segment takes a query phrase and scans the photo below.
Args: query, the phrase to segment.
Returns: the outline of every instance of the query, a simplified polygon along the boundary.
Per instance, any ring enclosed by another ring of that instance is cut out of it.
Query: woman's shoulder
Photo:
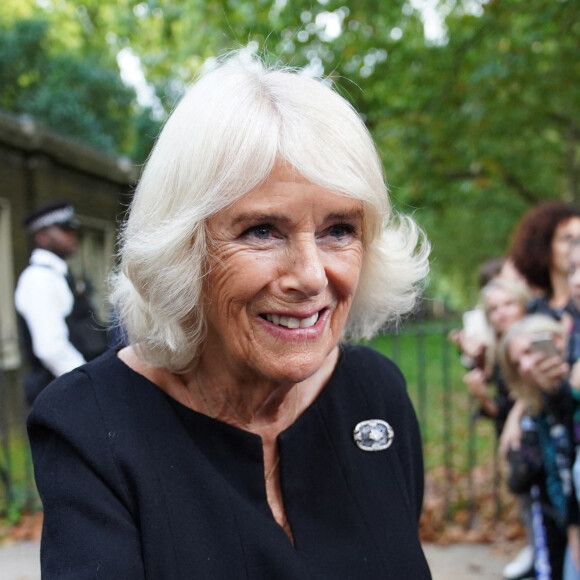
[[[341,387],[336,390],[339,406],[349,421],[356,415],[358,419],[379,418],[387,421],[395,431],[401,441],[410,438],[417,442],[418,427],[411,399],[408,394],[405,380],[397,365],[391,360],[373,348],[361,345],[344,345],[342,351],[342,356],[338,370],[338,381]]]
[[[341,362],[346,366],[364,371],[374,372],[375,370],[379,370],[392,373],[401,376],[399,368],[392,360],[381,353],[377,350],[369,346],[360,344],[348,343],[342,344],[342,352],[343,356]]]
[[[28,420],[29,424],[38,421],[59,421],[63,422],[81,420],[92,422],[104,407],[114,405],[115,394],[119,395],[124,382],[115,352],[111,349],[94,360],[75,369],[53,380],[40,394],[36,400],[30,412]]]
[[[556,308],[551,306],[548,297],[543,295],[531,299],[528,303],[526,308],[527,314],[544,314],[553,318],[560,320],[566,308]]]
[[[350,379],[365,385],[374,386],[381,388],[388,384],[389,389],[384,389],[392,393],[397,392],[400,390],[406,391],[406,385],[405,380],[398,366],[390,359],[375,349],[366,345],[354,344],[349,343],[342,345],[342,354],[339,364],[339,370],[344,373],[348,374]]]

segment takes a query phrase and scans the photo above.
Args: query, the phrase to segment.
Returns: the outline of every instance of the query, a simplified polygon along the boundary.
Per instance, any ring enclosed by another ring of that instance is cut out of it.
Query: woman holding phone
[[[517,416],[521,434],[520,441],[506,451],[509,461],[508,485],[515,494],[527,494],[531,498],[532,526],[536,577],[555,579],[564,578],[564,560],[567,543],[567,530],[578,521],[571,479],[572,455],[571,426],[574,407],[567,378],[569,368],[566,362],[567,346],[567,335],[561,324],[549,316],[536,314],[526,316],[511,327],[501,341],[499,353],[502,369],[511,393],[517,400],[517,415],[510,414],[510,422]]]

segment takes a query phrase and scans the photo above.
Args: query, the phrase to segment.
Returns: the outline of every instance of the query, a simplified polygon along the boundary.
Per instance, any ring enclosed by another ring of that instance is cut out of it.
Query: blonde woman
[[[532,510],[536,573],[548,568],[552,572],[550,578],[562,578],[573,494],[571,474],[572,452],[570,428],[573,410],[573,405],[567,378],[569,368],[567,362],[567,335],[562,325],[550,316],[537,314],[526,316],[507,331],[500,344],[500,360],[506,381],[517,402],[508,421],[518,421],[519,439],[506,450],[510,468],[508,480],[511,490],[520,494],[528,494],[532,501]]]
[[[476,367],[465,374],[464,381],[470,392],[479,402],[482,414],[493,419],[497,435],[501,434],[505,420],[513,404],[513,400],[510,396],[500,368],[497,353],[499,342],[511,325],[525,316],[527,303],[532,296],[525,282],[498,277],[493,279],[481,289],[480,299],[488,326],[491,330],[489,339],[485,351],[483,368]],[[491,384],[495,386],[495,393],[490,388]]]

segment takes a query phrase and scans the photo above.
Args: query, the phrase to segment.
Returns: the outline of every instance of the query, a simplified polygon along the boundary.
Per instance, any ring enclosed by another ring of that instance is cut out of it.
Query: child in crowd
[[[498,436],[501,432],[507,415],[513,403],[509,396],[497,359],[497,345],[507,328],[516,320],[524,315],[532,295],[523,277],[515,268],[513,262],[510,258],[499,257],[488,260],[481,265],[478,271],[478,283],[480,290],[480,302],[475,308],[466,312],[463,317],[463,328],[450,332],[449,339],[459,350],[463,366],[468,370],[464,377],[464,381],[470,392],[480,404],[479,414],[491,418]],[[505,567],[503,575],[506,580],[520,580],[528,576],[528,572],[533,571],[533,547],[529,545],[520,551],[516,558]],[[532,529],[527,510],[528,502],[522,502],[522,518],[528,530]]]

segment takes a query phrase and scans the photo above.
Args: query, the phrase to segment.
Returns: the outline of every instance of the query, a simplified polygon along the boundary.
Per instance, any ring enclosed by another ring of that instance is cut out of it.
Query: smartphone
[[[466,336],[472,339],[478,339],[483,342],[483,341],[487,335],[488,330],[487,323],[485,319],[485,315],[482,308],[464,312],[462,319],[464,332]]]
[[[531,346],[530,348],[532,352],[541,352],[549,356],[558,355],[560,354],[554,343],[551,333],[539,333],[532,336],[531,341]]]

